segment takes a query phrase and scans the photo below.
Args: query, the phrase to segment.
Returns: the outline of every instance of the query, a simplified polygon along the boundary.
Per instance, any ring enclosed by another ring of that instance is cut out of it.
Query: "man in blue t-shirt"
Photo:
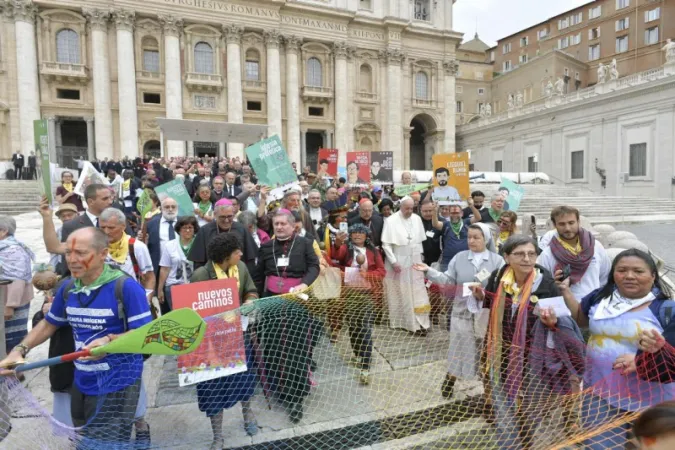
[[[65,282],[57,292],[50,310],[45,317],[8,356],[2,363],[20,362],[31,349],[50,338],[58,327],[68,324],[72,327],[76,350],[95,348],[107,344],[129,330],[135,329],[149,323],[152,319],[144,289],[133,279],[124,280],[122,306],[118,301],[115,291],[117,280],[124,276],[123,272],[111,268],[104,263],[108,253],[108,238],[100,229],[89,227],[75,231],[68,237],[65,258],[75,283]],[[99,357],[90,357],[75,361],[74,385],[71,400],[71,412],[74,426],[84,428],[80,431],[83,437],[98,442],[125,443],[130,441],[139,394],[143,363],[142,355],[124,354],[112,354]],[[68,285],[70,291],[66,299],[63,294]],[[1,376],[12,372],[2,371]]]

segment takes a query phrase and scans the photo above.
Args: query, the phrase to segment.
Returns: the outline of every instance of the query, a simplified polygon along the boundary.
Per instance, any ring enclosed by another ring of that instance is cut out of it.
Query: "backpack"
[[[675,300],[669,299],[657,299],[651,303],[649,307],[652,312],[658,319],[664,331],[675,318]]]

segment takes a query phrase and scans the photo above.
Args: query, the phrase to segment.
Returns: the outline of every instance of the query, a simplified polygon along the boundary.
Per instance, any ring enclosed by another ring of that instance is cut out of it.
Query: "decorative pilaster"
[[[286,77],[286,98],[287,120],[287,149],[291,161],[296,163],[300,167],[302,162],[301,155],[301,149],[299,97],[299,82],[298,59],[299,50],[302,40],[295,35],[284,36],[286,51],[286,66],[287,70]]]
[[[83,14],[87,19],[90,27],[92,39],[92,61],[94,96],[94,106],[96,123],[95,136],[97,153],[99,158],[113,158],[113,132],[112,123],[110,78],[108,48],[108,35],[107,30],[110,18],[110,12],[106,10],[83,8]]]
[[[278,30],[274,29],[263,32],[267,50],[267,112],[268,132],[270,136],[277,134],[282,140],[281,86],[280,73],[280,60],[279,49],[282,38]]]
[[[443,151],[446,153],[454,153],[456,146],[455,134],[456,126],[456,76],[459,70],[459,66],[456,60],[443,61],[444,77],[444,126],[445,130]]]
[[[182,78],[181,67],[180,38],[183,28],[183,21],[173,16],[162,15],[158,16],[164,32],[165,56],[165,86],[166,108],[166,117],[173,119],[183,119],[182,94]],[[182,142],[176,141],[167,141],[167,150],[165,156],[183,156],[184,150],[184,146]]]
[[[227,90],[228,110],[227,114],[228,122],[233,123],[243,123],[242,75],[241,60],[241,40],[244,30],[244,28],[235,24],[227,24],[222,27],[223,33],[225,37],[227,45]],[[243,159],[244,155],[244,147],[243,143],[229,143],[228,150],[228,157],[238,157]]]
[[[136,158],[139,154],[138,129],[137,98],[134,42],[133,31],[135,23],[135,12],[118,9],[113,11],[112,16],[117,29],[118,88],[119,107],[120,142],[121,156]]]
[[[333,43],[333,51],[335,59],[335,95],[334,99],[335,111],[335,144],[337,149],[339,149],[339,156],[338,165],[342,167],[346,166],[346,152],[350,151],[348,143],[348,137],[347,116],[348,112],[347,59],[349,51],[348,45],[345,42],[341,41]]]
[[[394,167],[409,168],[404,165],[403,142],[403,130],[402,117],[403,101],[401,79],[401,65],[405,58],[405,54],[398,49],[386,49],[380,53],[387,66],[387,95],[388,99],[387,110],[387,149],[393,152],[394,163]]]
[[[40,119],[40,114],[37,53],[37,48],[35,36],[35,18],[38,9],[30,0],[14,0],[7,2],[5,8],[5,15],[15,21],[15,46],[16,50],[19,121],[19,131],[22,153],[27,156],[34,149],[34,140],[33,121]]]

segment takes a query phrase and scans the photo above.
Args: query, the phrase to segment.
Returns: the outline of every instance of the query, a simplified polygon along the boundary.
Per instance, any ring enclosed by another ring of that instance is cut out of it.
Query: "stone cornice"
[[[302,43],[302,39],[294,35],[288,35],[284,36],[284,40],[287,53],[293,53],[297,54],[299,52],[300,46]]]
[[[222,30],[225,37],[226,43],[241,44],[242,36],[244,32],[244,28],[238,25],[234,24],[225,24],[222,26]]]
[[[38,9],[31,0],[8,0],[4,6],[4,12],[7,17],[16,21],[22,21],[30,23],[34,23]]]
[[[83,8],[82,12],[87,19],[90,26],[93,30],[98,30],[107,31],[107,28],[110,17],[110,12],[106,10],[90,8]]]
[[[274,29],[264,31],[263,35],[267,48],[279,48],[282,39],[281,35],[278,30]]]
[[[183,30],[183,21],[175,16],[169,15],[158,15],[159,22],[162,26],[165,35],[179,37]]]
[[[112,13],[112,18],[118,30],[133,31],[135,24],[135,13],[134,11],[119,9],[115,9],[111,11]]]
[[[443,64],[443,68],[445,72],[447,75],[456,76],[458,72],[459,68],[459,63],[455,60],[451,60],[449,61],[444,61]]]

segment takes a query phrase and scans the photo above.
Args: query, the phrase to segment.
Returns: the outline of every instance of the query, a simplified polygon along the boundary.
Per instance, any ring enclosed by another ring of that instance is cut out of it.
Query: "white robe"
[[[426,238],[424,227],[421,218],[414,214],[408,219],[403,219],[399,211],[385,220],[382,236],[383,249],[386,255],[385,267],[387,272],[384,283],[389,313],[390,328],[403,328],[412,332],[431,327],[429,315],[431,308],[425,284],[423,273],[412,269],[413,264],[422,262],[423,247],[422,243]],[[403,270],[399,273],[395,273],[393,267],[397,262]]]

